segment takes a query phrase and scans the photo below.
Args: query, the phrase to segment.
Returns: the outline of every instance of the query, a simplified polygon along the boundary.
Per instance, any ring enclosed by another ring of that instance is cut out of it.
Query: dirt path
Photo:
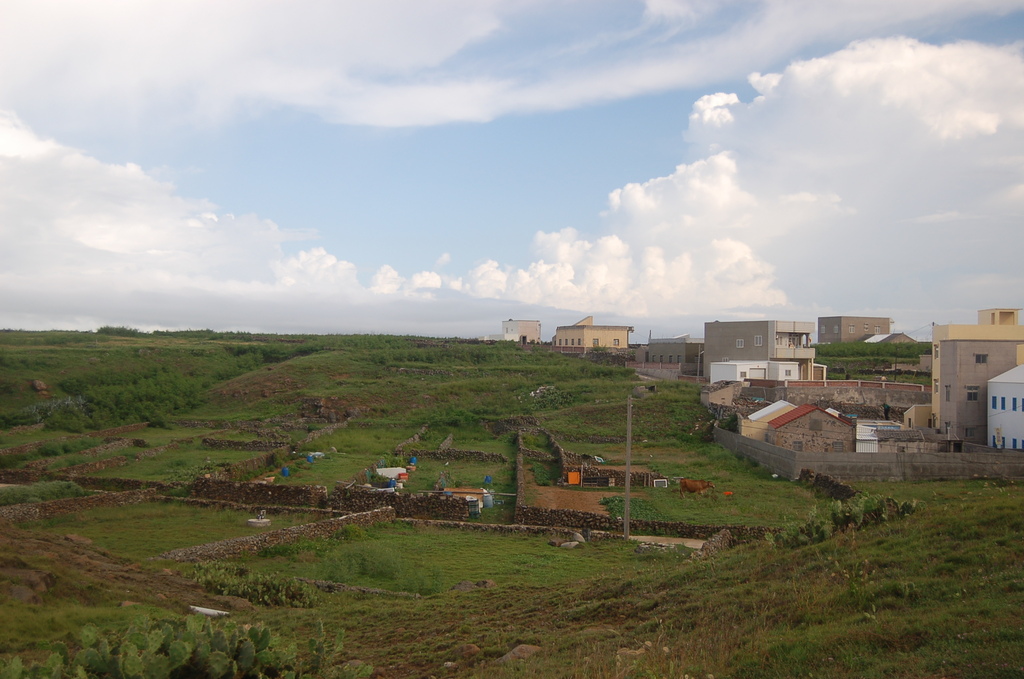
[[[550,486],[536,486],[532,491],[532,495],[536,498],[532,504],[538,507],[549,509],[569,509],[603,514],[607,513],[605,507],[599,503],[602,498],[618,495],[619,493],[606,491],[588,490]]]

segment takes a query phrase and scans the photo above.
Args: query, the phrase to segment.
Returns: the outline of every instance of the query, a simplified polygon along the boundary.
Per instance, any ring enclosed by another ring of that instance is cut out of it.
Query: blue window
[[[1015,451],[1017,448],[1017,440],[1018,439],[1014,438],[1012,440],[1012,447]]]
[[[1012,409],[1015,413],[1017,410],[1017,397],[1013,397],[1012,400]]]
[[[1001,410],[1006,410],[1006,397],[1004,396],[1005,397],[1001,397]]]
[[[997,398],[996,396],[992,396],[992,402],[991,407],[994,411],[997,407]]]
[[[992,446],[993,448],[997,447],[996,438],[996,437],[993,433],[992,438]]]

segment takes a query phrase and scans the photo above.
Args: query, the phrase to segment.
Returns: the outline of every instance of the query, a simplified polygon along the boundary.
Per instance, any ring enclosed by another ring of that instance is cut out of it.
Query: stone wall
[[[279,460],[278,452],[274,451],[259,456],[234,463],[224,468],[215,475],[215,477],[224,480],[230,480],[239,481],[247,479],[260,472],[276,466]]]
[[[415,456],[421,459],[450,460],[465,460],[498,463],[504,464],[508,462],[507,458],[499,453],[451,448],[446,448],[435,451],[429,450],[411,449],[405,452],[410,456]]]
[[[523,434],[524,432],[521,430],[516,432],[516,444],[518,453],[527,458],[550,460],[553,456],[548,453],[531,449],[525,446]]]
[[[161,491],[167,491],[182,487],[185,484],[158,481],[111,477],[73,476],[56,474],[51,477],[57,480],[71,481],[83,488],[90,490],[110,491],[115,492],[145,489],[149,488]]]
[[[908,481],[987,478],[1024,479],[1024,456],[1018,451],[999,451],[992,449],[968,452],[844,453],[826,453],[798,452],[743,437],[735,433],[716,428],[713,433],[717,443],[741,456],[757,462],[785,478],[796,479],[804,468],[846,480],[877,481]]]
[[[128,459],[123,456],[115,456],[105,459],[66,467],[53,471],[64,476],[76,477],[74,476],[88,475],[100,470],[128,465]]]
[[[511,535],[554,536],[569,539],[575,531],[574,529],[544,526],[536,526],[516,524],[489,524],[472,522],[416,519],[412,518],[399,518],[395,521],[418,527],[432,527],[450,530],[461,530]],[[602,536],[611,534],[602,532]]]
[[[280,448],[286,447],[291,445],[290,441],[286,440],[270,440],[254,439],[247,441],[241,441],[226,439],[216,439],[207,437],[201,440],[203,446],[214,449],[229,450],[262,451],[271,451]]]
[[[0,483],[11,484],[29,484],[37,482],[43,479],[44,475],[44,471],[37,469],[5,469],[0,471]]]
[[[590,465],[574,465],[562,467],[562,479],[566,481],[568,472],[583,472],[587,470],[585,477],[609,477],[611,486],[624,486],[626,475],[625,470],[607,468]],[[630,471],[630,486],[645,487],[654,487],[654,479],[667,479],[663,475],[648,471]]]
[[[813,470],[805,468],[801,470],[799,477],[799,481],[810,485],[828,497],[833,499],[842,501],[847,500],[855,496],[859,492],[850,486],[835,478],[826,474],[818,474]]]
[[[539,526],[553,526],[578,529],[601,530],[622,533],[622,520],[606,515],[567,509],[548,509],[517,505],[515,519],[516,523]],[[735,526],[691,524],[684,522],[660,521],[632,519],[630,523],[631,533],[647,535],[659,535],[698,539],[707,539],[720,531],[727,529],[739,540],[761,539],[771,529],[761,526]]]
[[[327,507],[327,487],[315,485],[278,485],[229,481],[210,478],[199,478],[193,483],[191,497],[227,501],[249,505],[274,505],[316,507]]]
[[[825,383],[817,383],[824,386],[794,386],[792,382],[787,386],[771,386],[774,382],[749,381],[749,386],[742,389],[742,396],[764,398],[767,403],[785,400],[795,405],[812,404],[851,404],[871,406],[880,408],[884,402],[897,409],[904,410],[915,405],[931,404],[931,392],[921,385],[895,382],[867,381],[853,380],[849,381],[829,380]]]
[[[212,500],[200,498],[183,498],[168,496],[160,496],[159,500],[164,502],[175,503],[218,510],[235,510],[256,515],[260,510],[270,515],[295,514],[304,514],[326,518],[339,517],[340,513],[330,509],[271,505],[252,505],[220,500]]]
[[[244,554],[256,553],[268,547],[284,544],[288,544],[304,539],[330,538],[346,525],[368,526],[395,520],[395,511],[388,507],[366,512],[328,519],[323,521],[264,532],[258,534],[173,550],[163,553],[157,558],[185,562],[199,562],[231,558]]]
[[[459,521],[469,519],[468,504],[464,498],[436,493],[412,494],[376,491],[356,486],[344,488],[336,487],[329,500],[329,506],[333,509],[349,512],[361,512],[383,507],[393,507],[396,516],[412,518],[426,518]]]
[[[107,493],[77,498],[60,499],[35,503],[12,505],[0,508],[0,520],[5,520],[13,523],[46,519],[58,516],[101,507],[116,507],[153,501],[156,489],[146,489],[115,493]]]
[[[0,431],[0,434],[14,435],[33,432],[42,430],[45,426],[45,421],[30,425],[21,425],[13,427],[5,432]]]
[[[418,432],[408,439],[399,444],[395,447],[394,452],[397,455],[402,455],[405,447],[419,442],[421,438],[428,430],[428,425],[424,424],[418,431]]]

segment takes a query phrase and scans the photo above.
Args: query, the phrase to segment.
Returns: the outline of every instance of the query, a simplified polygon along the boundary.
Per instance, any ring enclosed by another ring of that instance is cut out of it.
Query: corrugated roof
[[[798,419],[814,411],[819,411],[828,416],[836,419],[851,427],[855,424],[852,421],[840,415],[834,415],[819,407],[811,404],[803,404],[786,413],[769,421],[770,426],[777,429]]]

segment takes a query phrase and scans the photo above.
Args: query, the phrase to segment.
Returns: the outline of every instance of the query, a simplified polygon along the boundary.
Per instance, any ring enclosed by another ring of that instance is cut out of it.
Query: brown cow
[[[709,489],[713,489],[715,487],[713,483],[705,480],[700,480],[684,478],[679,478],[680,490],[680,494],[689,493],[703,493]]]

